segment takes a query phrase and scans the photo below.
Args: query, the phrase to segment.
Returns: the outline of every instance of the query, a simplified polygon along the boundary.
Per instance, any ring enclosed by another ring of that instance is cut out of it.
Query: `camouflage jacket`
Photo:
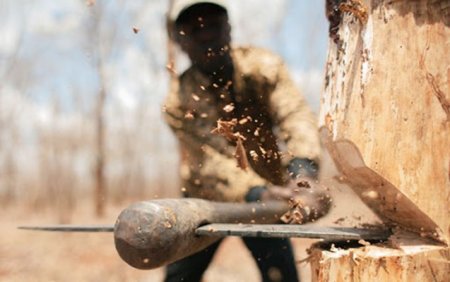
[[[315,117],[310,110],[291,79],[285,66],[281,59],[267,50],[250,47],[232,49],[232,56],[234,67],[234,79],[223,86],[210,82],[209,78],[193,66],[185,71],[173,85],[164,105],[164,115],[166,120],[178,139],[181,151],[181,179],[185,196],[220,201],[242,201],[251,187],[270,184],[283,185],[288,181],[286,165],[294,157],[306,158],[317,161],[320,151]],[[241,136],[244,149],[248,159],[249,167],[245,170],[238,167],[235,159],[236,142],[211,132],[217,125],[218,120],[230,121],[234,119],[236,124],[233,130]]]

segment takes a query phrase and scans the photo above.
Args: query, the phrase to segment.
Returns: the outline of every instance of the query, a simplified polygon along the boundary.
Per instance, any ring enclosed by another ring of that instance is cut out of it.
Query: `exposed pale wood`
[[[332,26],[327,64],[325,90],[321,102],[320,123],[323,140],[340,173],[339,182],[345,182],[388,225],[399,227],[397,236],[382,246],[370,246],[349,248],[339,250],[316,246],[311,250],[311,266],[314,281],[450,281],[450,251],[447,244],[450,240],[450,58],[450,1],[426,0],[405,1],[359,0],[328,0],[329,7],[337,3],[338,12],[330,16]],[[414,231],[407,237],[402,236],[402,230]],[[429,237],[435,241],[425,241],[423,237]],[[441,241],[441,246],[431,243]]]
[[[448,242],[450,234],[450,125],[449,63],[450,35],[449,21],[450,1],[377,1],[373,0],[359,1],[343,1],[346,5],[341,15],[341,21],[337,34],[331,37],[327,65],[325,92],[321,101],[320,124],[323,128],[329,147],[337,149],[337,154],[332,155],[348,181],[358,194],[367,194],[366,200],[380,217],[408,228],[434,236]],[[338,148],[337,143],[346,144],[352,153]],[[364,169],[355,170],[355,160],[361,164]]]
[[[416,282],[432,281],[440,282],[449,281],[450,275],[450,250],[443,247],[424,245],[416,245],[414,246],[406,246],[399,250],[374,246],[368,246],[360,248],[353,248],[345,250],[337,249],[333,251],[324,251],[316,248],[312,251],[310,259],[312,266],[312,280],[323,282],[353,281],[358,282],[391,282],[395,281]]]

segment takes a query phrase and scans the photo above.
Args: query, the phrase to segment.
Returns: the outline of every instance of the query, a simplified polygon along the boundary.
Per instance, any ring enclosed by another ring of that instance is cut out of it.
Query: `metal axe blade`
[[[280,238],[290,238],[294,237],[301,238],[309,238],[329,240],[358,240],[362,239],[369,240],[385,240],[393,233],[388,229],[369,229],[365,228],[335,227],[305,226],[297,225],[275,224],[210,224],[199,227],[195,231],[196,234],[202,236],[216,236],[221,237],[230,236],[253,237]],[[20,226],[18,229],[43,231],[64,232],[114,232],[114,225],[49,225],[47,226]]]
[[[341,227],[303,226],[299,225],[271,224],[209,224],[196,229],[196,234],[206,236],[230,236],[253,237],[280,238],[290,238],[294,237],[301,238],[309,238],[340,241],[343,240],[358,240],[362,239],[369,240],[386,240],[393,233],[388,229],[373,229],[363,228]]]
[[[58,225],[36,226],[19,226],[18,229],[28,230],[41,231],[65,232],[114,232],[114,225],[72,225],[68,224],[66,225],[62,224],[64,225]]]

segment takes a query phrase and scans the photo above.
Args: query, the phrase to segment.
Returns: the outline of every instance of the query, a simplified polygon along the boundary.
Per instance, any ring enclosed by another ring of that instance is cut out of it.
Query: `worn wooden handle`
[[[133,267],[141,269],[151,269],[165,265],[195,253],[203,249],[218,240],[219,237],[204,237],[195,235],[195,230],[200,226],[210,223],[273,223],[279,220],[279,217],[289,209],[288,204],[283,202],[251,203],[220,203],[197,199],[163,199],[136,203],[130,206],[120,214],[115,224],[114,235],[116,249],[123,260]]]

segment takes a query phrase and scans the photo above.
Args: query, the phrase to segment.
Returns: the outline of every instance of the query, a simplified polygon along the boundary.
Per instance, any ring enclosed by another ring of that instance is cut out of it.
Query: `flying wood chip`
[[[177,73],[175,69],[175,65],[173,61],[169,62],[166,66],[167,71],[168,70],[170,74],[174,75],[178,74]]]
[[[224,111],[228,113],[233,111],[234,109],[235,108],[233,103],[226,105],[223,109]]]
[[[242,169],[245,170],[247,169],[249,165],[246,153],[246,151],[243,145],[242,139],[238,139],[237,142],[235,154],[235,157],[237,161],[237,166]]]
[[[234,128],[238,123],[237,119],[233,119],[229,121],[224,121],[220,119],[217,122],[217,127],[210,132],[216,134],[223,136],[228,140],[236,143],[236,150],[234,156],[237,161],[237,166],[245,171],[249,165],[247,156],[245,148],[242,141],[246,140],[244,136],[238,132],[234,132]]]
[[[306,222],[308,217],[309,209],[309,208],[304,206],[302,202],[300,200],[296,200],[290,203],[291,207],[289,211],[282,215],[283,216],[279,219],[283,222],[289,224],[302,224]]]
[[[237,141],[237,137],[234,132],[234,128],[237,124],[237,120],[235,119],[230,120],[232,121],[224,121],[220,119],[217,122],[217,127],[211,131],[211,133],[216,134],[223,136],[229,140],[230,141]],[[239,133],[236,134],[240,135]]]

